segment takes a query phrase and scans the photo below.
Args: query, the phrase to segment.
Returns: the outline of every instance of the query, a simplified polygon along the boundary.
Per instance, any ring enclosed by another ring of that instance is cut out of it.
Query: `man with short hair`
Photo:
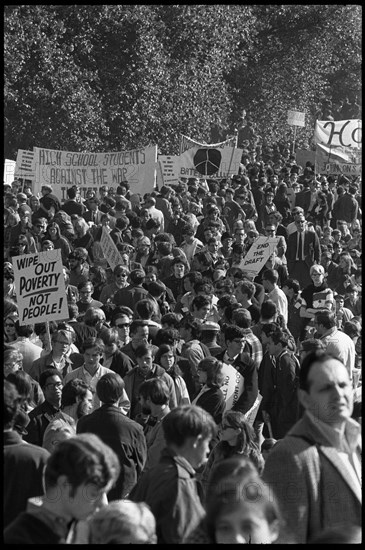
[[[350,524],[361,525],[362,521],[361,458],[361,426],[351,418],[353,410],[353,390],[348,371],[340,360],[323,351],[314,351],[303,360],[299,373],[299,400],[305,411],[303,415],[285,436],[271,450],[265,461],[263,480],[270,485],[276,497],[287,528],[295,539],[295,544],[307,544],[310,539],[334,527],[341,526],[345,531]]]
[[[100,308],[104,305],[101,301],[93,299],[94,286],[92,282],[89,280],[85,282],[80,282],[77,286],[78,291],[79,295],[79,300],[76,302],[78,307],[79,315],[78,319],[81,320],[85,314],[88,309],[93,308]]]
[[[288,246],[286,254],[289,276],[298,280],[302,288],[312,283],[309,271],[314,263],[320,264],[321,247],[318,236],[316,232],[310,231],[306,228],[306,221],[303,214],[296,216],[295,222],[297,231],[288,235]]]
[[[133,312],[137,302],[141,299],[147,298],[148,291],[143,287],[143,283],[145,279],[145,271],[142,269],[135,269],[130,272],[129,278],[131,283],[126,287],[124,287],[116,291],[114,295],[113,301],[116,306],[128,306]]]
[[[108,493],[108,500],[124,499],[128,497],[130,492],[137,482],[146,461],[147,451],[145,438],[142,427],[136,422],[125,415],[121,410],[123,404],[125,392],[125,385],[123,380],[117,373],[110,371],[99,378],[96,387],[97,396],[101,406],[89,414],[80,418],[77,424],[77,433],[92,433],[100,437],[105,444],[109,445],[118,456],[121,467],[121,471],[115,485]]]
[[[353,370],[355,366],[355,345],[351,338],[336,326],[336,320],[335,313],[325,310],[320,310],[314,314],[314,325],[319,338],[324,344],[326,347],[326,351],[336,357],[341,361],[348,371],[351,381],[353,377]]]
[[[88,266],[86,259],[80,251],[73,250],[69,256],[69,264],[70,272],[69,283],[74,286],[78,287],[78,283],[85,283],[88,279],[88,275],[89,271]]]
[[[178,406],[170,412],[163,420],[162,424],[166,445],[161,454],[159,463],[146,472],[141,478],[130,497],[135,502],[146,502],[150,507],[156,518],[156,532],[159,544],[181,544],[186,538],[198,525],[205,514],[198,490],[196,478],[196,472],[206,461],[209,451],[209,443],[216,434],[216,426],[211,415],[199,407],[192,405]]]
[[[232,324],[225,327],[224,332],[225,350],[215,357],[225,363],[233,366],[240,374],[244,378],[243,391],[239,396],[232,409],[243,413],[247,413],[253,405],[258,395],[258,370],[254,361],[248,352],[244,351],[246,340],[244,329]]]
[[[20,325],[18,318],[15,322],[15,329],[17,336],[16,340],[8,343],[7,347],[11,349],[16,349],[22,354],[23,360],[23,370],[28,373],[32,366],[33,362],[40,358],[43,351],[41,347],[33,343],[30,338],[34,333],[33,325],[28,324],[26,325]]]
[[[64,383],[65,385],[71,380],[78,378],[84,381],[91,387],[94,392],[93,397],[93,402],[92,411],[101,406],[100,400],[96,391],[96,387],[98,382],[103,375],[113,372],[109,369],[101,365],[100,361],[103,358],[105,346],[101,338],[91,337],[86,339],[83,345],[84,364],[66,375],[64,379]],[[130,408],[130,402],[125,390],[121,404],[121,409],[124,414],[127,414]]]
[[[74,187],[67,187],[67,195],[68,199],[64,202],[62,206],[62,210],[66,212],[70,217],[72,214],[76,214],[80,216],[83,216],[86,210],[85,206],[81,202],[77,201],[77,193]]]
[[[73,370],[74,365],[68,354],[72,343],[73,343],[73,332],[71,327],[66,327],[61,329],[56,329],[51,335],[51,342],[52,348],[50,352],[43,355],[40,355],[38,359],[34,360],[29,370],[23,369],[30,374],[34,380],[39,381],[41,373],[46,369],[50,367],[56,368],[60,373],[61,379],[69,372]]]
[[[38,496],[37,503],[21,514],[7,527],[4,533],[4,543],[9,544],[16,544],[20,545],[29,544],[77,544],[76,522],[87,520],[97,509],[106,504],[106,494],[119,476],[120,468],[118,458],[112,449],[93,434],[81,434],[59,442],[55,449],[48,459],[44,474],[44,495],[40,504]]]
[[[121,347],[121,351],[129,356],[132,360],[135,365],[137,361],[137,358],[135,352],[139,345],[143,343],[147,343],[149,340],[149,328],[147,320],[140,319],[136,319],[131,322],[129,329],[130,337],[130,341],[126,345]],[[157,352],[156,345],[155,347]]]
[[[39,379],[39,383],[44,395],[45,400],[34,408],[29,414],[30,421],[27,427],[28,434],[24,435],[24,440],[35,445],[42,446],[44,433],[47,427],[51,421],[57,418],[61,418],[75,428],[75,420],[61,410],[61,402],[63,383],[62,376],[57,369],[50,367],[44,370],[40,375]]]
[[[264,288],[267,293],[267,297],[274,302],[277,306],[277,310],[278,314],[283,316],[286,325],[288,321],[288,302],[286,296],[282,290],[278,285],[278,272],[274,269],[268,269],[264,271],[262,280]]]

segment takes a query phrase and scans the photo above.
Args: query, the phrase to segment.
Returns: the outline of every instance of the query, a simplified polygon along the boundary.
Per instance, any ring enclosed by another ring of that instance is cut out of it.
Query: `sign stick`
[[[294,132],[293,145],[293,149],[292,151],[294,155],[295,152],[295,144],[296,134],[296,130],[297,126],[295,124],[294,128]]]

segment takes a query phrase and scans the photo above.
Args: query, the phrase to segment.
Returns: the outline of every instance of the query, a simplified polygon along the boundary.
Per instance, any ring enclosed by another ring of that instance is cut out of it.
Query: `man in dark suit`
[[[102,217],[104,213],[100,210],[99,209],[99,205],[100,203],[98,198],[94,197],[92,197],[87,201],[86,205],[88,209],[83,215],[84,219],[88,222],[92,222],[96,225],[102,224],[101,223],[101,217]]]
[[[102,376],[97,383],[96,391],[102,405],[93,412],[80,418],[77,424],[77,433],[94,433],[117,454],[121,467],[121,471],[115,485],[108,493],[108,501],[127,498],[130,492],[135,485],[144,467],[147,456],[147,448],[142,426],[125,415],[119,407],[124,394],[124,381],[117,373],[111,372]]]
[[[295,197],[295,207],[299,207],[303,208],[305,215],[308,211],[310,206],[311,200],[311,180],[309,177],[303,180],[303,189],[296,194]]]
[[[288,236],[288,245],[286,253],[289,276],[294,279],[298,280],[302,289],[306,286],[312,283],[309,271],[311,266],[315,263],[320,263],[321,249],[319,239],[316,233],[305,228],[306,221],[305,216],[302,214],[297,216],[295,222],[297,230]]]

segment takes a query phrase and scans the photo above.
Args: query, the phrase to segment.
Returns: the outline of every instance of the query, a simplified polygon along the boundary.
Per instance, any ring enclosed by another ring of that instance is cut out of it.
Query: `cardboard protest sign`
[[[61,249],[55,249],[33,254],[29,254],[12,257],[12,262],[14,270],[14,280],[19,311],[19,321],[20,325],[32,324],[49,321],[65,320],[69,318],[65,286],[63,274],[63,269],[61,253]]]
[[[148,147],[136,149],[129,151],[102,153],[87,153],[61,151],[34,147],[34,162],[36,178],[34,193],[40,192],[42,185],[47,184],[53,186],[53,193],[59,198],[61,202],[67,199],[67,189],[75,184],[79,186],[83,197],[87,190],[93,190],[98,194],[100,187],[106,185],[116,188],[122,180],[127,180],[133,193],[144,193],[153,191],[155,187],[156,166],[157,158],[157,145]]]
[[[287,114],[287,124],[290,125],[298,126],[303,127],[305,126],[305,112],[295,111],[289,110]]]
[[[222,370],[225,376],[225,380],[223,386],[220,388],[224,395],[226,403],[226,411],[231,410],[244,390],[244,379],[240,373],[231,365],[223,363],[223,368]],[[244,414],[248,422],[252,425],[256,417],[259,406],[262,399],[262,397],[259,393],[251,409]]]
[[[32,181],[35,179],[34,158],[34,151],[30,151],[18,149],[15,170],[15,177],[27,179]]]
[[[15,161],[9,159],[5,159],[4,168],[4,176],[3,183],[6,184],[11,185],[11,184],[14,180],[15,165]]]
[[[121,255],[116,245],[113,240],[104,226],[102,228],[102,233],[100,241],[101,246],[105,258],[108,262],[112,270],[119,264],[123,263],[122,260]]]
[[[279,242],[279,238],[277,237],[272,238],[263,236],[258,236],[254,242],[246,255],[241,262],[239,266],[242,270],[252,275],[256,276],[260,271],[266,262],[269,257],[274,251],[277,244]]]

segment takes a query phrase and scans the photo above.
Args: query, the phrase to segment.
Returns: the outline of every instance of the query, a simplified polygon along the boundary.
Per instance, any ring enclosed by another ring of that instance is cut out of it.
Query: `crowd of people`
[[[166,185],[142,196],[133,192],[127,180],[95,190],[68,186],[67,200],[61,202],[50,185],[42,185],[40,198],[26,181],[16,180],[4,190],[4,541],[9,544],[82,543],[200,544],[361,542],[361,453],[360,440],[362,369],[362,241],[361,178],[316,174],[310,162],[301,168],[289,150],[280,161],[256,161],[254,153],[244,154],[238,173],[230,178],[181,178],[177,185]],[[37,324],[20,323],[12,257],[60,248],[69,317]],[[244,259],[258,237],[277,238],[275,248],[257,274],[243,269]],[[237,372],[241,381],[236,399],[228,400],[224,390],[227,364]],[[105,230],[118,249],[120,261],[112,270],[100,241]]]

